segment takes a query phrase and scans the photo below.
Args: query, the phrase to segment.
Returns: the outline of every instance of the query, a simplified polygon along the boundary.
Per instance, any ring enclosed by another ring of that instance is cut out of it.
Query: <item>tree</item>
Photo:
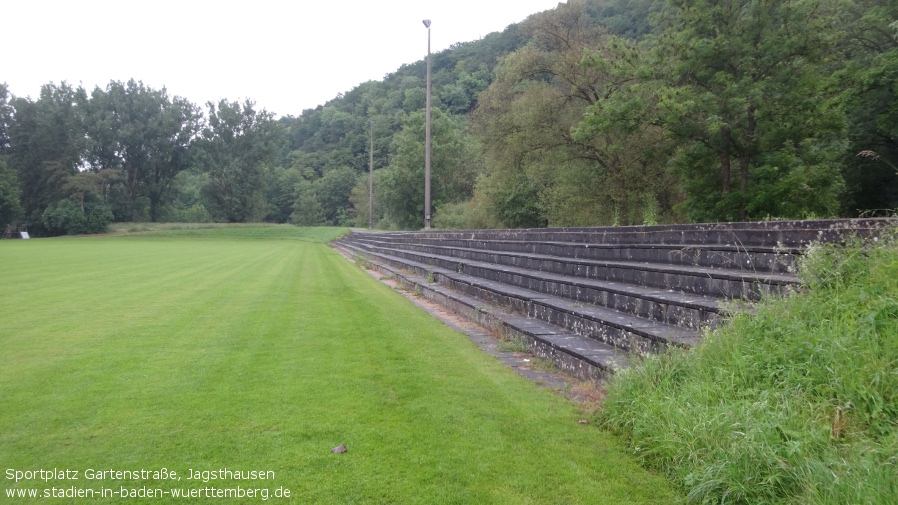
[[[663,10],[665,0],[599,0],[588,2],[587,8],[593,17],[600,19],[602,24],[608,28],[614,34],[625,37],[631,40],[637,40],[649,34],[652,30],[651,16]]]
[[[20,193],[17,175],[6,163],[3,156],[0,156],[0,228],[7,224],[16,223],[23,213],[20,203]]]
[[[348,167],[329,171],[319,180],[315,182],[316,190],[316,196],[321,208],[324,218],[328,224],[345,226],[349,218],[349,212],[351,205],[349,198],[359,176],[357,172]]]
[[[618,37],[605,37],[597,50],[585,51],[582,65],[596,69],[601,77],[596,83],[602,98],[586,108],[584,117],[574,132],[574,138],[582,142],[588,142],[602,171],[599,184],[595,194],[612,203],[612,224],[637,224],[652,225],[661,220],[679,220],[683,218],[675,210],[682,198],[679,178],[667,168],[667,162],[674,148],[657,121],[659,101],[657,95],[658,83],[645,80],[647,46],[634,44]]]
[[[660,118],[668,135],[680,148],[674,161],[685,180],[687,213],[695,220],[744,220],[771,215],[781,217],[829,216],[838,213],[838,197],[843,187],[838,165],[844,119],[834,97],[826,92],[827,74],[821,65],[832,50],[832,19],[825,7],[826,0],[671,0],[662,25],[664,32],[655,45],[658,60],[653,63],[666,85],[661,91]]]
[[[62,190],[74,201],[77,203],[81,213],[85,212],[85,201],[93,198],[106,205],[106,197],[111,187],[120,181],[120,175],[118,171],[114,169],[105,169],[97,172],[89,171],[84,171],[71,175],[65,176],[65,181],[62,186]]]
[[[167,207],[167,213],[164,219],[171,222],[212,222],[212,217],[202,202],[202,189],[206,184],[208,177],[207,173],[202,172],[199,166],[195,165],[189,169],[181,172],[175,177],[174,186],[177,190],[175,198],[171,205]],[[192,150],[197,148],[192,146]]]
[[[95,88],[87,105],[87,133],[91,140],[87,162],[92,170],[115,169],[121,171],[124,202],[116,209],[120,220],[139,220],[145,213],[152,222],[159,219],[163,206],[174,198],[173,184],[178,173],[188,168],[191,164],[190,147],[200,130],[201,111],[194,104],[180,97],[169,98],[166,89],[154,90],[132,79],[125,84],[112,81],[105,89]],[[144,209],[144,200],[148,208]]]
[[[300,226],[320,226],[325,224],[325,220],[324,213],[316,194],[314,186],[310,181],[302,181],[297,184],[295,191],[296,197],[290,219],[290,223]]]
[[[353,190],[360,178],[359,174],[348,167],[328,171],[323,177],[312,180],[303,180],[295,185],[294,199],[291,203],[294,210],[290,218],[291,223],[307,226],[316,225],[348,226],[356,215],[352,208],[352,198]]]
[[[351,205],[350,214],[352,219],[351,226],[368,228],[370,222],[376,228],[384,228],[382,222],[384,215],[384,209],[382,203],[379,199],[375,197],[373,206],[369,206],[369,177],[367,173],[357,178],[356,183],[353,187],[350,194],[349,199]],[[375,193],[379,190],[380,186],[383,182],[383,170],[376,170],[374,173],[374,181]],[[369,210],[373,210],[373,214],[369,216]]]
[[[52,83],[42,86],[38,101],[15,97],[8,104],[14,112],[7,121],[8,148],[7,165],[18,173],[21,205],[26,223],[39,226],[44,209],[65,196],[62,188],[67,176],[75,174],[82,165],[87,141],[84,132],[83,119],[84,109],[80,105],[86,101],[86,94],[82,88],[73,88],[64,82],[58,85]]]
[[[295,199],[295,188],[298,183],[303,180],[299,171],[293,168],[273,167],[266,171],[266,197],[269,204],[269,212],[266,220],[272,221],[278,223],[285,223],[289,221],[294,205]]]
[[[393,138],[394,156],[389,166],[383,170],[382,181],[376,189],[375,199],[380,200],[384,207],[386,218],[402,229],[422,228],[424,219],[424,161],[425,119],[423,110],[410,115],[404,124],[402,131]],[[463,120],[446,114],[435,107],[432,111],[431,196],[432,205],[437,208],[446,203],[463,201],[472,195],[475,178],[481,167],[475,140],[466,132]],[[367,213],[367,209],[356,209],[356,213]]]
[[[7,85],[4,83],[0,83],[0,156],[9,154],[11,149],[10,140],[8,134],[8,128],[13,119],[13,109],[9,102],[10,97]]]
[[[10,151],[10,145],[7,133],[7,125],[12,121],[12,109],[8,103],[9,96],[6,84],[0,83],[0,227],[10,223],[15,223],[21,216],[23,212],[20,202],[21,192],[18,186],[18,179],[16,171],[6,163],[6,157]]]
[[[481,96],[474,117],[474,129],[484,148],[488,171],[478,183],[479,196],[490,202],[505,226],[575,226],[642,223],[648,214],[655,220],[661,212],[669,214],[677,196],[677,185],[663,167],[663,160],[651,153],[663,138],[659,127],[629,117],[633,105],[649,93],[636,87],[640,55],[630,43],[611,36],[589,14],[587,2],[573,0],[555,10],[530,19],[523,28],[532,34],[533,43],[503,58],[494,81]],[[588,108],[588,121],[581,125]]]
[[[203,130],[201,144],[202,160],[209,177],[203,191],[206,206],[216,221],[237,222],[260,221],[268,213],[263,176],[266,169],[276,161],[285,137],[285,130],[273,118],[273,114],[264,110],[256,111],[252,101],[246,100],[243,104],[222,100],[217,104],[209,102],[208,126]]]
[[[898,6],[893,2],[878,0],[843,1],[839,4],[840,24],[844,29],[845,68],[838,72],[838,88],[843,90],[846,107],[849,146],[845,158],[845,176],[848,187],[845,204],[850,214],[855,215],[868,210],[898,209],[898,177],[892,167],[898,165],[898,21]],[[872,151],[875,156],[857,156],[860,152]]]

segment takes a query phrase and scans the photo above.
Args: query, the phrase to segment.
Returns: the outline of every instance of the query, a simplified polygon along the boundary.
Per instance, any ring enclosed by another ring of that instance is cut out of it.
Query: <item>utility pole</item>
[[[428,34],[426,86],[426,115],[425,138],[425,205],[424,210],[425,216],[424,228],[428,231],[431,227],[431,69],[430,20],[423,20],[423,24],[427,28]]]
[[[369,120],[370,139],[369,154],[369,222],[368,229],[373,229],[373,153],[373,121]]]

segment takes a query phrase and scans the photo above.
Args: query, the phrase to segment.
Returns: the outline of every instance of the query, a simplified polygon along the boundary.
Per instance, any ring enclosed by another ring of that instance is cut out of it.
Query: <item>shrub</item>
[[[212,222],[212,217],[210,213],[202,203],[197,202],[190,207],[178,209],[171,209],[165,217],[165,221],[181,223],[208,223]]]
[[[108,205],[98,200],[91,200],[85,201],[83,210],[77,203],[69,199],[64,199],[51,204],[44,212],[42,216],[42,224],[51,235],[63,235],[86,234],[99,233],[105,231],[107,225],[112,222],[113,215]]]

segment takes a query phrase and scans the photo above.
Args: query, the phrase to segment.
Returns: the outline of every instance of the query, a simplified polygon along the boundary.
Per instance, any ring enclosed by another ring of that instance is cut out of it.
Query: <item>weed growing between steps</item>
[[[538,357],[533,359],[532,364],[533,369],[546,372],[556,373],[560,371],[560,370],[556,362],[550,359]]]
[[[496,349],[501,352],[527,352],[529,351],[525,343],[521,339],[509,336],[500,338]]]
[[[707,337],[706,343],[691,352],[678,352],[649,360],[618,377],[610,384],[604,410],[597,417],[602,424],[627,438],[633,451],[648,466],[663,471],[687,491],[693,501],[703,503],[898,503],[898,244],[893,234],[870,247],[857,243],[847,247],[815,246],[798,267],[804,287],[801,294],[762,301],[754,315],[743,313]]]
[[[360,255],[358,255],[354,257],[355,264],[361,268],[366,269],[372,269],[373,267],[369,260],[368,260]]]

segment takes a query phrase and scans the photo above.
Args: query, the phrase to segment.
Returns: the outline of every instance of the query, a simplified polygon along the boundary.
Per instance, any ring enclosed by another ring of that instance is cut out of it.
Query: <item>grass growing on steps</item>
[[[4,307],[0,338],[0,503],[10,491],[56,487],[155,489],[249,488],[290,490],[292,497],[279,503],[673,503],[682,501],[666,480],[643,470],[618,441],[600,430],[576,423],[584,414],[561,397],[539,389],[483,353],[467,339],[437,321],[321,243],[329,233],[283,228],[306,239],[251,238],[251,227],[211,236],[183,237],[177,229],[154,234],[0,242],[0,298]],[[7,470],[57,469],[176,470],[184,480],[129,479],[94,481],[31,480],[15,483],[5,478]],[[186,481],[188,470],[219,470],[272,470],[274,479]],[[98,503],[181,503],[183,499],[164,496],[152,499],[93,498]],[[341,443],[349,449],[344,455],[329,452]],[[15,498],[11,503],[46,501]],[[262,503],[258,499],[223,502]]]
[[[802,263],[800,273],[806,292],[784,299],[770,299],[761,304],[756,315],[739,315],[694,351],[649,360],[613,381],[601,417],[602,423],[628,438],[633,450],[647,465],[661,470],[682,486],[694,501],[704,503],[733,503],[898,504],[898,242],[889,236],[875,247],[816,247]]]

